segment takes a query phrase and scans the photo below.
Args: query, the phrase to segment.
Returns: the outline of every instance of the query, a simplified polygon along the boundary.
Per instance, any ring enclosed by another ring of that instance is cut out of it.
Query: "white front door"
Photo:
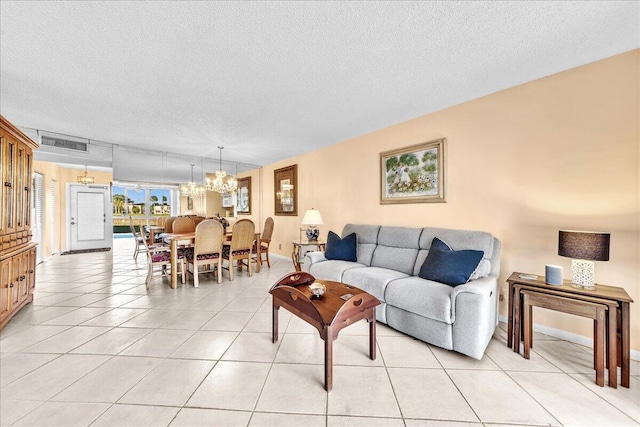
[[[67,184],[68,216],[67,230],[69,250],[78,250],[104,248],[111,248],[113,240],[112,212],[108,185],[95,185]]]

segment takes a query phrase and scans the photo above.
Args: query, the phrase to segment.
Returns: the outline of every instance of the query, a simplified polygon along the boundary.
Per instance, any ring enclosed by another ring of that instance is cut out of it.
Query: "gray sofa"
[[[498,281],[501,248],[500,241],[487,232],[437,228],[412,228],[372,225],[347,224],[342,231],[342,238],[354,232],[357,236],[357,262],[326,259],[323,252],[308,253],[305,258],[304,269],[317,278],[342,282],[358,287],[377,297],[381,302],[376,311],[376,319],[397,330],[434,345],[459,352],[477,359],[481,359],[497,325],[498,301]],[[444,240],[453,250],[472,249],[484,251],[484,256],[467,283],[453,287],[445,284],[424,279],[418,276],[434,237]]]

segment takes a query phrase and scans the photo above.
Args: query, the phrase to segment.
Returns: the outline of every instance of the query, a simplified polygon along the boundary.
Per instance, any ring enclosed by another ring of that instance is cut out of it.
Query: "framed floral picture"
[[[297,216],[297,164],[283,168],[274,170],[274,187],[275,215],[293,216]]]
[[[381,179],[381,204],[412,203],[439,202],[445,202],[445,190],[444,186],[445,180],[444,170],[445,160],[445,145],[446,141],[444,138],[412,146],[380,153]]]

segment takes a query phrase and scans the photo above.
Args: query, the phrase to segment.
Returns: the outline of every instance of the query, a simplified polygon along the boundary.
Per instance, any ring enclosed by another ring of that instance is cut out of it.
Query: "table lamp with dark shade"
[[[558,255],[566,257],[572,258],[572,286],[588,290],[595,290],[594,273],[594,261],[609,261],[610,233],[589,232],[581,231],[569,231],[559,230]]]

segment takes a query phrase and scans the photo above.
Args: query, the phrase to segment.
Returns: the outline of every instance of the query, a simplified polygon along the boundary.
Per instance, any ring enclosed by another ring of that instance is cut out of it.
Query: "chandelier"
[[[209,191],[214,191],[223,194],[234,192],[237,190],[237,181],[232,175],[225,181],[227,174],[222,168],[222,150],[225,148],[222,146],[218,146],[220,153],[220,169],[215,172],[215,179],[207,178],[205,188]]]
[[[93,184],[94,182],[94,177],[92,176],[88,176],[87,166],[85,165],[84,175],[77,176],[77,182],[81,184],[86,184],[84,185]]]
[[[180,191],[182,195],[191,198],[199,197],[203,195],[205,188],[201,185],[196,184],[193,177],[193,169],[196,164],[190,164],[191,168],[191,181],[185,184],[180,184]]]

